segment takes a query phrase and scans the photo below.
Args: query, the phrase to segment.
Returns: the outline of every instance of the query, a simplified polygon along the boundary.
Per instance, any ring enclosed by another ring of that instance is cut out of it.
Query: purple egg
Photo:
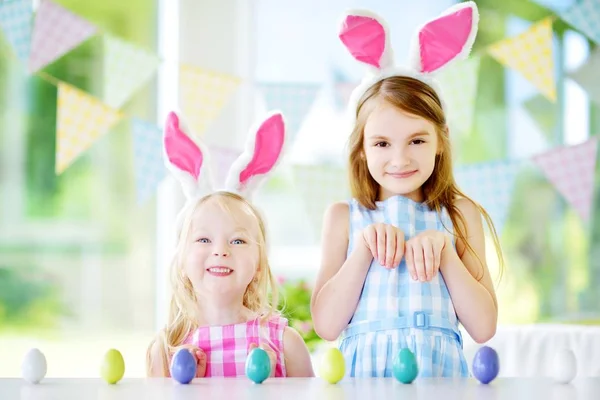
[[[472,371],[477,380],[484,384],[487,384],[496,378],[499,372],[500,367],[498,354],[492,347],[484,346],[478,350],[474,357],[472,367]]]
[[[187,384],[192,381],[196,374],[197,366],[196,360],[189,350],[185,349],[181,349],[177,351],[173,357],[170,368],[170,372],[173,379],[182,384]]]

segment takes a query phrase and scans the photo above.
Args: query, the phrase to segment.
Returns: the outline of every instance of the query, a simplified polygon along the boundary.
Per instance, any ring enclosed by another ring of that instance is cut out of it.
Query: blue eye
[[[242,239],[234,239],[232,242],[232,244],[245,244],[246,242]]]
[[[207,238],[201,238],[197,240],[197,242],[202,243],[210,243],[210,240]]]

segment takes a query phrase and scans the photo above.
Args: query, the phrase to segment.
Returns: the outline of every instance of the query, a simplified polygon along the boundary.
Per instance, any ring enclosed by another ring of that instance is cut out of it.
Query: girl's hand
[[[201,378],[205,377],[207,364],[207,359],[206,354],[203,350],[198,347],[191,345],[183,345],[175,348],[175,353],[183,348],[187,349],[191,353],[195,360],[197,365],[196,378]]]
[[[271,366],[271,372],[270,376],[274,378],[275,375],[277,356],[275,352],[268,344],[261,344],[260,346],[261,349],[265,350],[265,351],[269,357]],[[254,349],[258,347],[259,347],[256,343],[251,343],[249,347],[248,353],[249,353]]]
[[[451,246],[449,239],[443,232],[433,230],[429,230],[421,233],[406,242],[406,260],[407,268],[413,280],[418,280],[422,282],[429,281],[438,273],[440,266],[442,252],[447,246]]]
[[[376,223],[368,226],[363,230],[363,235],[364,243],[371,252],[374,259],[378,260],[379,264],[389,269],[395,268],[399,265],[404,253],[405,241],[404,243],[405,236],[403,231],[392,225],[380,223]]]

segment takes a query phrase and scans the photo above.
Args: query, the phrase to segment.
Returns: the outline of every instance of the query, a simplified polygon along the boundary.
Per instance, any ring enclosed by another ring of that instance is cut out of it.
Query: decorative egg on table
[[[188,349],[182,348],[176,352],[171,361],[170,370],[171,377],[178,382],[182,384],[189,384],[194,378],[197,371],[197,364],[196,360],[192,354]]]
[[[413,382],[418,375],[418,365],[414,354],[407,348],[401,349],[393,363],[393,374],[396,379],[400,382],[405,384],[409,384]]]
[[[484,384],[488,384],[496,378],[500,369],[500,364],[497,352],[492,348],[488,346],[482,346],[476,353],[473,360],[472,369],[473,374],[477,380]]]
[[[125,370],[125,365],[124,360],[122,354],[118,350],[114,349],[109,349],[104,356],[101,368],[101,376],[107,383],[111,384],[115,384],[123,378]]]
[[[46,359],[44,355],[40,350],[36,348],[31,348],[25,355],[22,362],[21,368],[22,376],[24,380],[30,383],[36,384],[40,382],[45,376],[47,372],[47,363]]]
[[[568,383],[576,377],[577,373],[577,363],[576,358],[572,350],[565,348],[566,349],[561,349],[555,354],[552,367],[552,375],[554,379],[558,382],[563,383]]]
[[[258,347],[251,350],[246,360],[245,369],[246,376],[255,383],[260,384],[266,380],[270,376],[271,372],[271,361],[268,354],[264,349]]]
[[[339,349],[333,347],[325,351],[321,358],[319,366],[319,376],[326,381],[332,384],[339,382],[345,375],[345,361],[343,355]]]

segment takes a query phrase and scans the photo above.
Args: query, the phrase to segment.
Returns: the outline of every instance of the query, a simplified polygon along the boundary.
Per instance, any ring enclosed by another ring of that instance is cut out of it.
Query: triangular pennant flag
[[[137,200],[139,205],[146,202],[156,191],[159,184],[167,175],[163,159],[163,140],[162,130],[154,124],[135,118],[131,118],[135,171]]]
[[[59,83],[58,87],[56,165],[56,173],[60,174],[69,166],[114,124],[121,118],[121,113],[107,106],[95,98],[82,91],[64,83]]]
[[[556,97],[555,72],[554,67],[553,48],[552,17],[548,17],[533,25],[526,31],[517,36],[508,38],[495,43],[489,47],[488,52],[501,63],[518,71],[544,94],[550,100],[555,101]]]
[[[328,206],[334,202],[348,199],[350,194],[348,182],[348,175],[346,169],[337,166],[323,165],[295,165],[293,168],[293,176],[296,189],[304,204],[304,208],[313,229],[313,233],[317,239],[320,238],[323,220],[323,216]]]
[[[517,174],[521,164],[521,161],[509,160],[472,164],[460,166],[456,171],[456,180],[459,188],[468,196],[473,200],[481,205],[489,214],[495,226],[496,231],[500,234],[505,224],[508,213],[510,207]]]
[[[223,147],[209,146],[209,150],[211,161],[211,165],[213,177],[218,187],[224,185],[230,167],[240,154],[240,151]]]
[[[448,108],[448,116],[450,132],[456,130],[461,133],[470,133],[472,128],[477,92],[477,86],[479,74],[480,57],[473,57],[464,61],[455,64],[451,67],[441,72],[438,78],[444,98]]]
[[[598,142],[598,138],[594,137],[578,145],[556,148],[532,158],[534,162],[538,165],[546,177],[579,214],[585,222],[590,218],[593,197],[595,172]]]
[[[6,40],[12,47],[19,60],[26,64],[29,58],[31,45],[31,27],[33,12],[31,0],[9,0],[0,2],[0,25]]]
[[[181,107],[194,134],[199,136],[203,135],[210,123],[218,116],[220,112],[239,85],[241,81],[239,78],[231,75],[210,71],[187,65],[181,65],[180,72]]]
[[[76,47],[96,33],[97,29],[93,24],[63,7],[49,0],[42,0],[36,13],[34,25],[31,49],[31,56],[29,60],[29,72],[33,73],[44,67],[57,59]]]
[[[106,104],[114,108],[121,108],[123,105],[155,72],[159,63],[159,57],[153,53],[138,47],[121,39],[108,35],[104,35],[104,91],[103,98]]]
[[[586,63],[573,72],[568,75],[577,82],[587,93],[590,99],[600,106],[600,47],[597,47],[589,56]]]
[[[557,128],[558,121],[557,117],[558,113],[556,108],[556,104],[553,104],[541,95],[537,94],[526,101],[522,104],[529,114],[537,124],[547,139],[552,139],[555,137],[553,133]]]
[[[580,31],[585,35],[598,44],[600,44],[600,0],[579,0],[568,9],[558,14],[565,21]]]
[[[317,84],[301,83],[261,83],[260,88],[264,97],[266,104],[269,109],[280,109],[286,119],[287,131],[291,139],[292,143],[301,126],[303,121],[314,101],[321,85]]]

